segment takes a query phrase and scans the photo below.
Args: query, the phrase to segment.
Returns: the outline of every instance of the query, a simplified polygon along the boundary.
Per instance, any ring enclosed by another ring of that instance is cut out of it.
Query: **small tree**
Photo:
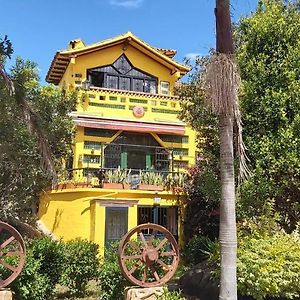
[[[73,123],[68,114],[74,109],[75,101],[75,95],[62,92],[52,86],[43,87],[39,84],[36,69],[36,64],[18,58],[14,66],[8,74],[4,68],[6,59],[12,54],[12,47],[10,42],[6,37],[0,40],[0,129],[1,133],[0,142],[0,219],[5,220],[14,219],[29,220],[36,207],[39,193],[45,188],[51,186],[51,181],[57,177],[56,170],[62,166],[63,160],[70,156],[73,133]]]

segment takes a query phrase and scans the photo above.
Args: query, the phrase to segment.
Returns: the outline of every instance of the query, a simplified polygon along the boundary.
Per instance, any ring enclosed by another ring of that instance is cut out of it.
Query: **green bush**
[[[238,236],[237,270],[238,290],[239,294],[252,297],[257,300],[268,299],[268,297],[283,299],[299,299],[300,295],[300,241],[299,236],[296,232],[292,234],[288,234],[282,230],[273,222],[276,220],[270,217],[267,225],[267,218],[263,217],[262,218],[246,222],[241,226]],[[220,266],[220,253],[217,255],[210,255],[209,259],[215,266]],[[212,274],[215,279],[219,280],[220,274],[219,268],[216,268]]]
[[[217,243],[209,239],[208,237],[199,235],[192,238],[187,244],[184,249],[183,254],[185,260],[188,265],[195,265],[209,258],[209,257],[212,253],[216,251],[216,247],[218,247]]]
[[[170,291],[166,288],[164,288],[164,291],[162,295],[158,296],[157,295],[157,300],[182,300],[186,299],[182,296],[181,296],[180,292],[176,291],[172,291],[172,292]]]
[[[63,259],[62,254],[62,244],[54,241],[48,238],[44,238],[40,239],[35,239],[30,241],[27,245],[26,263],[20,276],[12,283],[11,287],[15,294],[15,298],[18,300],[43,300],[52,299],[56,285],[59,281],[62,269],[62,263]]]
[[[54,241],[48,237],[40,239],[35,239],[29,242],[28,246],[33,255],[33,259],[40,261],[40,273],[43,275],[48,276],[50,281],[53,286],[59,282],[63,270],[64,252],[64,246],[63,242],[58,242]]]
[[[124,295],[124,291],[125,287],[131,285],[124,277],[121,272],[120,267],[118,261],[118,243],[113,243],[105,249],[105,255],[101,262],[99,274],[99,278],[101,294],[101,300],[123,299]]]
[[[54,291],[54,287],[52,286],[51,281],[48,276],[42,275],[40,271],[41,271],[41,262],[35,259],[30,251],[27,251],[26,264],[22,272],[21,276],[17,278],[17,280],[12,283],[11,288],[15,294],[15,299],[20,300],[33,300],[31,299],[39,300],[43,300],[52,299]]]
[[[69,288],[71,295],[81,296],[85,294],[87,287],[89,281],[93,279],[97,279],[99,268],[98,249],[98,245],[94,243],[79,239],[69,241],[64,244],[64,258],[63,271],[61,279],[61,284]]]
[[[294,299],[300,297],[300,242],[299,238],[293,235],[289,235],[284,232],[277,232],[276,234],[270,235],[261,235],[253,234],[244,237],[240,240],[238,250],[238,260],[237,264],[238,274],[238,289],[241,294],[252,296],[254,299],[261,300],[267,296],[274,297],[284,297],[288,299]]]

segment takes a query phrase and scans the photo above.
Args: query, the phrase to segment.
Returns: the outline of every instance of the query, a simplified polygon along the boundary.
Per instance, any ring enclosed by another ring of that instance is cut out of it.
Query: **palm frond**
[[[239,163],[239,179],[244,180],[250,175],[250,171],[247,165],[248,158],[246,152],[246,147],[243,141],[242,132],[242,123],[238,97],[240,82],[241,82],[235,56],[232,54],[216,53],[211,56],[210,60],[207,64],[204,74],[202,77],[204,87],[206,95],[206,103],[211,112],[218,115],[229,115],[234,117],[237,127],[237,143]]]

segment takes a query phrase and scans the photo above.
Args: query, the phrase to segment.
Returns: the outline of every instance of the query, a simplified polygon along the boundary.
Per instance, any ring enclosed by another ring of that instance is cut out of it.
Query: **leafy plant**
[[[300,219],[299,200],[300,172],[300,154],[299,150],[300,144],[300,96],[299,81],[300,71],[299,67],[300,53],[299,42],[300,13],[298,2],[281,0],[275,1],[261,0],[257,9],[251,16],[242,19],[236,27],[237,57],[241,71],[242,89],[240,96],[244,127],[244,134],[252,169],[252,176],[240,188],[240,214],[247,217],[262,214],[265,202],[274,199],[274,208],[281,214],[280,223],[287,232],[292,232]]]
[[[105,173],[105,181],[109,183],[124,183],[128,182],[128,178],[131,172],[131,170],[128,171],[124,169],[121,169],[120,166],[116,169],[107,170]]]
[[[271,230],[271,228],[263,229],[264,219],[262,222],[255,220],[250,222],[243,224],[239,231],[238,238],[238,249],[237,270],[238,290],[241,295],[249,296],[256,300],[268,299],[268,297],[272,297],[280,299],[298,299],[300,296],[300,241],[298,233],[288,234],[282,230],[280,230],[276,227]],[[209,260],[213,265],[220,266],[220,252],[215,255],[209,256]],[[218,280],[220,276],[219,268],[216,268],[211,275]],[[274,224],[272,220],[269,221]]]
[[[29,241],[27,245],[26,264],[20,276],[12,283],[11,287],[17,300],[43,300],[52,299],[56,285],[59,281],[62,272],[63,264],[63,247],[61,242],[55,242],[48,238],[43,238],[41,239],[36,239]]]
[[[241,294],[251,296],[257,300],[261,300],[267,297],[283,297],[289,299],[294,299],[300,297],[300,242],[299,238],[279,231],[277,234],[266,236],[259,236],[251,235],[243,237],[240,241],[238,251],[238,259],[237,263],[238,271],[238,289]]]
[[[159,172],[147,171],[140,171],[140,178],[141,184],[158,185],[162,185],[164,181],[162,174],[158,173]]]
[[[195,265],[203,261],[208,259],[212,256],[218,253],[219,247],[219,246],[218,242],[210,240],[209,238],[205,236],[200,235],[192,238],[187,244],[184,249],[183,254],[186,262],[190,265]]]
[[[105,300],[118,299],[123,299],[124,295],[124,291],[125,287],[131,285],[124,277],[121,272],[120,267],[118,261],[118,242],[111,243],[111,244],[105,248],[105,254],[101,261],[99,271],[99,276],[98,276],[101,294],[101,299]]]
[[[86,291],[88,282],[93,279],[97,279],[98,272],[99,268],[98,249],[98,245],[94,243],[79,239],[77,239],[66,242],[64,248],[64,258],[63,271],[61,280],[61,284],[67,286],[70,290],[70,294],[78,296],[84,295]]]
[[[182,192],[185,190],[187,178],[187,174],[177,172],[179,173],[169,174],[168,174],[166,178],[164,180],[164,186],[166,189],[167,190],[172,190],[175,192]]]
[[[181,292],[175,291],[170,291],[165,287],[164,286],[163,293],[162,295],[157,295],[157,300],[182,300],[186,299],[179,293]]]

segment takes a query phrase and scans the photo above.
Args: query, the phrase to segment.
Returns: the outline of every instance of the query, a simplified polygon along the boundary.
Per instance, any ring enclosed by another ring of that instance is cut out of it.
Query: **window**
[[[104,66],[91,69],[87,70],[87,77],[92,86],[109,88],[112,89],[127,90],[148,93],[154,94],[157,93],[157,79],[153,76],[152,76],[133,67],[130,62],[125,55],[121,55],[112,65]]]
[[[111,137],[118,132],[117,131],[117,130],[99,129],[95,128],[91,128],[85,127],[84,130],[84,135],[86,136],[90,136],[107,137]]]
[[[171,207],[151,206],[138,206],[138,225],[146,223],[154,223],[162,226],[166,228],[177,238],[178,234],[178,224],[177,220],[178,218],[178,214],[177,207]],[[151,234],[151,232],[147,231],[142,232],[146,235]]]
[[[170,83],[166,81],[161,81],[160,88],[160,93],[163,95],[169,95],[170,93]]]
[[[101,144],[100,142],[88,141],[84,141],[84,149],[89,149],[100,150],[101,148]]]
[[[100,156],[98,155],[84,155],[83,160],[86,163],[100,163]]]

